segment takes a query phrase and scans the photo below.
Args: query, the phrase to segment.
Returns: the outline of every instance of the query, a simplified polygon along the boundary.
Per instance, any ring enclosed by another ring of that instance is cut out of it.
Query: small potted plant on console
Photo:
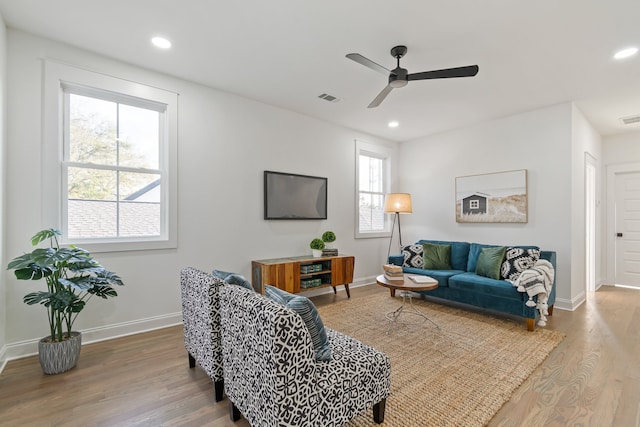
[[[322,239],[318,238],[314,238],[310,243],[310,247],[312,250],[313,257],[321,257],[322,255],[322,251],[325,247],[325,243]]]

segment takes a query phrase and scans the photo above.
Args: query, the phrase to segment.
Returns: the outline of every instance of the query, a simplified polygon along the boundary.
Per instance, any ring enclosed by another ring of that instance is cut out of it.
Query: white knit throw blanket
[[[511,282],[519,292],[526,292],[530,298],[525,304],[530,307],[535,307],[539,310],[540,314],[539,326],[546,326],[546,322],[548,313],[548,299],[554,280],[554,269],[551,263],[543,259],[539,259],[532,268],[525,270],[518,276],[516,280]],[[537,304],[532,298],[537,295]]]

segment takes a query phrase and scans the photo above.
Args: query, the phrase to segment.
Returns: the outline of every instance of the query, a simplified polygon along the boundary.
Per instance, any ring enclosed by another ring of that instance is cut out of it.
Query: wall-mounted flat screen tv
[[[264,219],[271,220],[310,220],[327,219],[327,178],[270,171],[264,171]]]

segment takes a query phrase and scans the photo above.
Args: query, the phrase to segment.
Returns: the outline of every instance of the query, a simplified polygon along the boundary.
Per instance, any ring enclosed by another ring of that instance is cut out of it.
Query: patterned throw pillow
[[[331,350],[324,325],[314,304],[307,298],[303,296],[294,295],[275,287],[266,284],[264,287],[265,292],[265,296],[297,313],[301,317],[308,329],[314,346],[316,360],[321,361],[331,361]]]
[[[515,281],[522,271],[533,267],[540,257],[540,249],[527,249],[515,247],[507,247],[505,254],[505,259],[501,267],[501,278],[510,281]]]
[[[404,260],[403,261],[403,267],[423,268],[424,263],[423,254],[423,246],[420,244],[411,245],[403,246],[402,251]]]

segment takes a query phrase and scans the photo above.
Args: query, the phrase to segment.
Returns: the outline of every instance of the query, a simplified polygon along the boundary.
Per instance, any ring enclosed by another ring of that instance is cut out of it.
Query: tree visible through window
[[[161,159],[163,107],[155,103],[135,100],[125,96],[83,88],[65,87],[64,153],[63,176],[66,194],[65,222],[68,239],[128,238],[161,236],[162,232],[162,163]]]

